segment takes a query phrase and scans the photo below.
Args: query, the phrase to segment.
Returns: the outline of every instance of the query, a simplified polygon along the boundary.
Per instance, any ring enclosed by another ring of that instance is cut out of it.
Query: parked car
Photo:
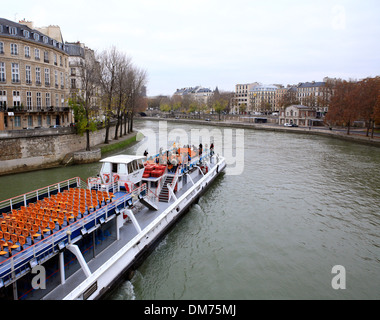
[[[290,126],[294,127],[298,127],[298,125],[297,124],[293,124]]]
[[[292,127],[292,124],[288,123],[285,123],[284,126],[287,127]]]

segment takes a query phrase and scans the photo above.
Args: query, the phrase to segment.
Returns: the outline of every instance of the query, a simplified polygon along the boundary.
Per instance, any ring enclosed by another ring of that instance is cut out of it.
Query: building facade
[[[91,105],[90,109],[95,111],[99,108],[101,91],[100,85],[88,80],[87,77],[95,73],[95,69],[99,63],[96,59],[94,51],[83,44],[79,42],[72,43],[66,42],[65,45],[65,50],[69,56],[68,60],[69,62],[69,78],[70,98],[74,98],[79,95],[84,101],[86,98],[86,93],[90,94],[89,100]],[[87,82],[87,86],[91,86],[91,88],[85,88],[84,82]]]
[[[191,98],[193,100],[198,102],[199,103],[203,104],[207,104],[209,100],[213,95],[213,91],[211,89],[202,87],[201,86],[198,86],[194,87],[189,87],[178,89],[177,90],[174,94],[174,96],[184,97],[187,96]]]
[[[328,111],[328,106],[331,96],[331,91],[327,87],[325,82],[317,82],[313,81],[313,82],[300,83],[297,88],[297,98],[300,104],[303,105],[314,108],[318,113],[323,114]]]
[[[321,125],[324,123],[319,119],[317,119],[317,111],[312,108],[306,106],[300,105],[291,105],[280,111],[279,118],[279,124],[284,125],[285,123],[294,124],[300,126],[310,126]]]
[[[263,113],[272,112],[276,111],[276,96],[277,90],[281,87],[274,85],[258,85],[251,88],[249,92],[249,98],[250,102],[249,107],[249,111],[254,112],[258,112]]]
[[[55,125],[66,126],[72,122],[72,116],[67,101],[69,96],[68,75],[68,55],[65,51],[65,47],[59,27],[53,26],[42,29],[45,33],[33,28],[32,22],[21,21],[17,23],[0,18],[0,130],[16,130],[28,128],[50,127]]]
[[[250,106],[251,102],[249,97],[249,93],[252,88],[260,84],[256,82],[255,83],[245,84],[239,84],[235,85],[235,91],[232,104],[232,110],[230,110],[234,113],[245,113],[250,111],[251,110]]]

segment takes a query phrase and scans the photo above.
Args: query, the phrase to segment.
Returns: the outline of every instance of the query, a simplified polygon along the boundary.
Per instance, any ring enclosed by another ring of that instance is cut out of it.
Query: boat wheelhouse
[[[147,159],[139,156],[119,155],[101,160],[102,166],[99,175],[85,181],[77,177],[0,202],[1,224],[0,243],[0,298],[5,299],[48,299],[52,300],[97,299],[103,297],[123,275],[138,266],[158,241],[177,220],[203,193],[226,166],[224,158],[220,157],[208,149],[201,155],[188,148],[160,153]]]
[[[97,177],[88,179],[89,188],[100,189],[106,190],[123,188],[129,192],[135,186],[140,184],[145,170],[144,164],[146,157],[126,155],[116,155],[118,156],[109,157],[100,161],[102,165],[99,176]]]

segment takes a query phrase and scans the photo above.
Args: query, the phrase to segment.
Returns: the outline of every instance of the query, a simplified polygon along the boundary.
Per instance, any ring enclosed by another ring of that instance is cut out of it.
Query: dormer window
[[[23,33],[23,34],[25,38],[29,38],[30,36],[30,32],[28,30],[24,30]]]
[[[48,37],[44,36],[43,37],[43,41],[46,45],[48,42]]]
[[[17,35],[17,28],[15,27],[9,27],[9,34],[13,35]]]
[[[40,37],[41,36],[37,33],[34,33],[34,39],[35,41],[39,41]]]

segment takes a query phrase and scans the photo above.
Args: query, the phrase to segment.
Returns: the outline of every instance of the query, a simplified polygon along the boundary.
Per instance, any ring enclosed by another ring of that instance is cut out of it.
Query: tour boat
[[[217,176],[221,174],[226,166],[225,159],[209,149],[199,152],[187,146],[179,149],[174,147],[170,150],[149,157],[125,155],[114,156],[101,160],[102,166],[98,175],[85,181],[78,177],[64,181],[0,202],[0,246],[0,299],[17,300],[91,300],[104,298],[115,285],[133,273],[168,230],[206,190]]]

